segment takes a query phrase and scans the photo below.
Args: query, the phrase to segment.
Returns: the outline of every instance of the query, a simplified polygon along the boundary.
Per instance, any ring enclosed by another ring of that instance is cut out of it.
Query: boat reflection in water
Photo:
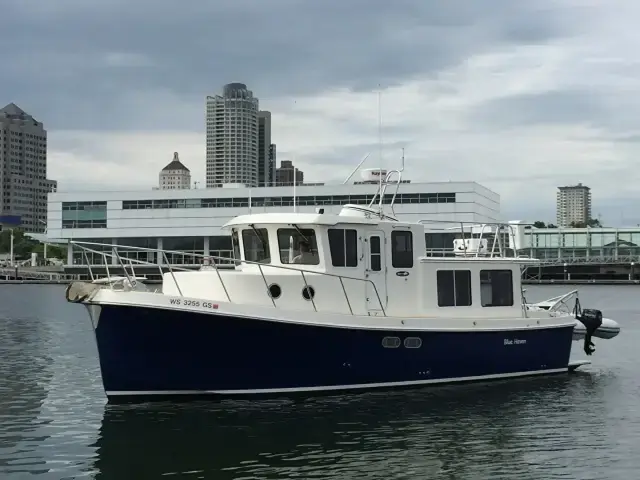
[[[557,448],[552,438],[556,436],[565,444],[579,444],[584,433],[575,423],[597,421],[605,412],[604,386],[600,385],[586,372],[570,376],[538,377],[504,382],[423,388],[410,391],[380,392],[329,397],[300,402],[285,400],[198,402],[177,404],[107,405],[96,446],[95,479],[172,477],[229,479],[237,478],[283,479],[296,478],[391,478],[394,473],[407,474],[412,466],[426,479],[449,473],[459,478],[486,478],[499,472],[533,478],[549,452]],[[586,390],[589,394],[590,411],[584,412],[574,406],[584,402]],[[545,405],[545,414],[541,416],[540,405]]]

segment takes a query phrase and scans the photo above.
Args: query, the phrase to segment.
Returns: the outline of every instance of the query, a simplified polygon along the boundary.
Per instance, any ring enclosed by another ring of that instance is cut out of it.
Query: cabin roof
[[[290,224],[331,226],[339,224],[349,224],[376,225],[382,223],[392,223],[395,225],[412,225],[399,222],[390,222],[376,218],[368,218],[360,216],[312,213],[299,213],[284,212],[280,213],[265,213],[242,215],[234,218],[223,225],[222,228],[228,228],[234,226],[239,226],[253,224],[269,224],[290,225]]]

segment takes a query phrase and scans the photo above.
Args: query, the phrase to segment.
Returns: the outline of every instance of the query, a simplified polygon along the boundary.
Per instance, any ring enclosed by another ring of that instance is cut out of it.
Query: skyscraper
[[[267,111],[259,111],[258,118],[258,184],[260,186],[272,186],[275,181],[275,164],[270,160],[275,151],[275,146],[271,142],[271,112]]]
[[[206,101],[206,188],[218,187],[224,184],[242,184],[250,186],[257,186],[259,181],[258,154],[259,139],[258,130],[258,123],[259,101],[244,83],[231,83],[224,86],[223,95],[207,96]]]
[[[557,198],[557,217],[556,222],[558,227],[567,227],[574,223],[587,223],[591,218],[591,195],[590,188],[579,183],[579,185],[558,187]]]
[[[12,102],[0,110],[0,215],[20,215],[22,228],[30,232],[43,232],[46,226],[47,214],[47,194],[57,188],[57,181],[47,180],[47,133],[42,124]]]

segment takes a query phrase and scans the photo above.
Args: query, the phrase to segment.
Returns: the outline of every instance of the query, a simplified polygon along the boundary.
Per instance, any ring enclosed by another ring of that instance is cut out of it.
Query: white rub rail
[[[102,257],[110,288],[113,289],[112,277],[110,272],[108,259],[115,258],[119,266],[123,269],[124,275],[133,287],[137,282],[134,268],[134,264],[141,266],[157,267],[162,275],[164,274],[163,267],[167,268],[172,277],[180,296],[184,296],[173,271],[182,271],[193,272],[193,269],[172,265],[168,262],[167,253],[184,255],[184,252],[170,250],[125,246],[93,242],[71,241],[69,243],[81,249],[92,281],[97,279],[88,260],[87,252]],[[262,267],[266,267],[299,272],[305,285],[305,290],[309,292],[314,311],[318,311],[305,274],[321,275],[338,279],[345,297],[350,313],[354,315],[352,307],[343,280],[353,280],[368,283],[372,285],[383,316],[386,316],[386,311],[381,301],[377,287],[372,280],[333,274],[280,265],[275,265],[232,258],[220,257],[193,253],[189,253],[190,256],[201,258],[213,262],[210,266],[214,268],[228,301],[233,303],[220,273],[219,267],[242,264],[257,265],[266,287],[265,293],[270,299],[275,309],[277,306],[275,300],[269,293],[269,285]],[[121,256],[119,250],[123,250],[154,253],[162,256],[165,263],[145,261]],[[111,251],[100,251],[90,247],[109,247]],[[131,268],[131,273],[127,272],[127,267]]]

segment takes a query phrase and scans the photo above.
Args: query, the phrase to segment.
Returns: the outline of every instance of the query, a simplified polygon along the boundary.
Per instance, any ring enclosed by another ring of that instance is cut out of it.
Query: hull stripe
[[[414,386],[432,384],[487,380],[528,376],[559,373],[568,372],[570,365],[566,367],[552,369],[506,373],[464,377],[458,377],[424,380],[393,382],[361,384],[345,385],[335,385],[311,387],[289,388],[259,389],[235,390],[168,390],[146,391],[106,391],[106,396],[142,396],[165,395],[201,395],[205,394],[218,395],[225,395],[285,393],[329,391],[382,388],[398,386]]]

